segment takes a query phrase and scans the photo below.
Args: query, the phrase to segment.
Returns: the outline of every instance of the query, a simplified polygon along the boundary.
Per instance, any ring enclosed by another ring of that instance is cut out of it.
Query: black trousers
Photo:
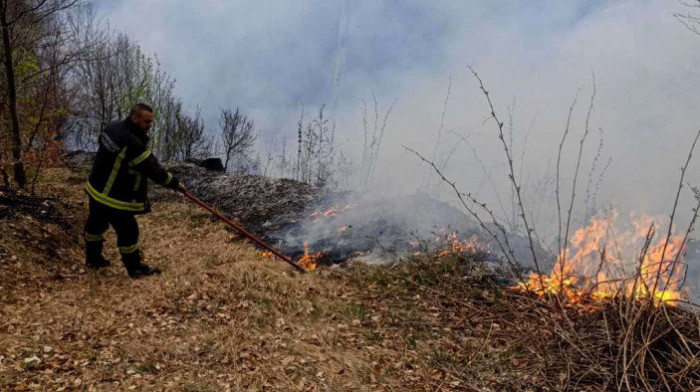
[[[85,225],[85,238],[86,242],[101,242],[104,240],[103,236],[111,224],[117,235],[117,244],[122,255],[134,253],[138,250],[139,229],[134,212],[120,210],[112,208],[100,203],[89,197],[89,215]]]

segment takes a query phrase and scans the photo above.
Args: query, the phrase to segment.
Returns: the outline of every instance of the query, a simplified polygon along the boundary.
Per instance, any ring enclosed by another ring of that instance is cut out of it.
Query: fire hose
[[[258,237],[248,231],[240,225],[234,222],[184,189],[179,190],[189,199],[214,215],[236,230],[241,234],[254,242],[258,245],[292,266],[297,270],[301,272],[305,272],[304,268],[295,263],[290,257],[285,255]]]

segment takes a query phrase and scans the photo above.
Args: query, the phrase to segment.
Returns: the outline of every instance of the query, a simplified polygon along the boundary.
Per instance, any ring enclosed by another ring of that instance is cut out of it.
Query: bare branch
[[[555,190],[557,206],[558,222],[558,234],[557,238],[558,244],[558,250],[557,257],[560,257],[562,253],[562,246],[566,246],[566,242],[562,243],[562,213],[561,208],[560,185],[561,158],[563,153],[563,147],[569,133],[572,114],[578,100],[578,97],[583,87],[582,85],[577,91],[568,112],[565,129],[560,142],[558,150],[556,168],[556,186]],[[563,276],[563,264],[562,269],[560,276]]]
[[[416,151],[404,145],[402,147],[415,155],[421,160],[431,166],[441,179],[451,187],[458,199],[465,209],[494,240],[501,250],[513,272],[514,272],[522,283],[521,267],[516,258],[513,250],[510,244],[504,228],[498,221],[492,211],[488,209],[487,205],[476,200],[471,194],[460,192],[455,183],[445,177],[438,167],[432,162],[424,157]],[[503,242],[497,234],[492,231],[475,210],[466,201],[463,197],[467,197],[472,203],[485,211],[491,216],[493,225],[500,230],[503,236]]]
[[[221,138],[224,149],[225,159],[224,167],[228,171],[228,166],[232,159],[242,159],[253,145],[257,137],[253,120],[242,114],[238,108],[234,111],[227,109],[221,109],[219,124],[221,128]]]
[[[677,208],[684,182],[684,178],[698,140],[700,137],[700,129],[696,134],[684,165],[681,169],[681,174],[679,182],[670,217],[668,228],[661,255],[660,261],[663,262],[672,234],[674,220],[676,215]],[[657,271],[657,273],[652,292],[652,297],[656,291],[661,273],[661,264]],[[696,210],[695,214],[697,214]]]
[[[520,216],[525,227],[533,260],[536,270],[542,284],[541,270],[535,250],[532,230],[528,221],[522,199],[521,189],[515,174],[513,159],[509,148],[504,136],[503,129],[503,123],[499,120],[488,92],[485,88],[482,80],[471,66],[468,66],[470,70],[479,83],[481,90],[484,94],[488,103],[491,112],[491,116],[498,126],[498,136],[504,148],[509,170],[509,177],[515,189],[518,201],[520,212]]]
[[[584,133],[579,142],[579,148],[572,186],[570,202],[566,222],[564,240],[563,239],[564,246],[561,257],[561,271],[563,272],[567,257],[568,243],[568,239],[572,215],[573,215],[573,208],[575,200],[577,183],[583,152],[585,142],[589,133],[590,118],[594,107],[594,103],[597,90],[596,89],[595,74],[592,74],[593,81],[592,86],[593,90],[591,95],[590,102],[585,121]]]

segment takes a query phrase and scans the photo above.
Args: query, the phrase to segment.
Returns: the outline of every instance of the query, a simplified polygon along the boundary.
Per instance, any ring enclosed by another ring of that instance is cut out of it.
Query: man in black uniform
[[[136,278],[161,273],[159,269],[151,267],[143,263],[138,243],[139,230],[135,215],[149,212],[150,208],[147,196],[147,177],[159,184],[172,189],[186,190],[173,175],[165,170],[148,148],[149,138],[147,134],[153,121],[153,110],[146,104],[136,104],[127,119],[109,124],[99,137],[99,147],[91,174],[85,188],[89,198],[89,216],[85,225],[86,255],[86,267],[97,269],[107,266],[111,263],[102,256],[103,235],[110,225],[114,228],[122,261],[130,277]]]

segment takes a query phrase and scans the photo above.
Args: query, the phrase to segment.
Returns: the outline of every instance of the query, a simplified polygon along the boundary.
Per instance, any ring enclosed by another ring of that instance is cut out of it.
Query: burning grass
[[[616,230],[617,213],[613,212],[609,217],[594,219],[586,226],[577,230],[572,237],[569,245],[563,249],[549,275],[539,275],[532,273],[526,281],[520,284],[521,289],[535,293],[541,296],[548,294],[561,295],[570,304],[578,304],[585,298],[600,301],[606,301],[614,297],[626,297],[636,300],[650,299],[656,304],[676,305],[680,301],[687,300],[687,295],[681,292],[684,281],[684,268],[685,239],[681,236],[674,236],[655,238],[655,230],[656,224],[652,218],[645,216],[637,217],[632,223],[632,227],[623,231]]]
[[[575,232],[569,245],[564,247],[550,275],[532,274],[515,289],[548,300],[540,301],[539,317],[548,320],[545,328],[546,334],[528,342],[529,346],[536,347],[546,364],[547,380],[558,378],[572,389],[596,384],[603,390],[632,391],[700,391],[700,317],[691,309],[676,306],[681,302],[687,303],[688,294],[680,291],[685,279],[684,255],[687,237],[669,235],[657,239],[653,219],[643,216],[634,220],[630,229],[619,232],[614,225],[618,215],[614,213],[606,219],[595,219]]]
[[[385,269],[360,268],[358,282],[373,293],[385,292],[387,298],[412,298],[414,302],[404,304],[403,308],[408,315],[412,305],[439,317],[427,330],[434,332],[439,329],[441,338],[433,342],[429,363],[454,379],[468,382],[476,390],[519,391],[532,390],[581,391],[619,390],[624,391],[693,391],[700,387],[700,323],[698,315],[680,307],[654,306],[647,301],[622,297],[604,300],[582,297],[576,307],[564,306],[565,296],[549,296],[546,301],[537,295],[505,288],[475,259],[470,262],[456,255],[445,258],[416,258],[404,264]],[[417,322],[405,320],[410,316],[401,316],[394,321],[396,330],[415,333]],[[485,378],[481,383],[472,383],[478,377]]]
[[[311,254],[309,254],[308,242],[304,242],[304,252],[303,256],[299,259],[298,264],[303,268],[308,271],[314,271],[317,267],[316,260],[320,259],[323,255],[322,251]]]

